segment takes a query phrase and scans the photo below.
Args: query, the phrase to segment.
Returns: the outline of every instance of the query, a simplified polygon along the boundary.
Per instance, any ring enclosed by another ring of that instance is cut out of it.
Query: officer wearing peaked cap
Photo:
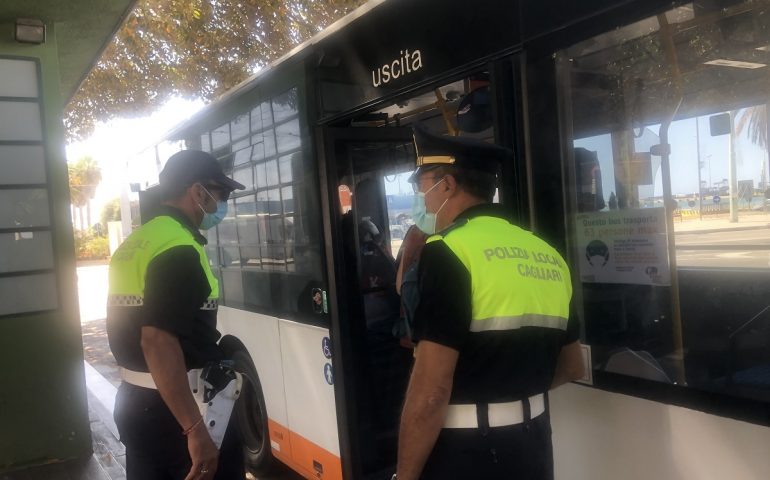
[[[583,374],[576,320],[570,313],[571,289],[569,269],[559,253],[539,238],[509,222],[500,207],[491,203],[495,190],[495,175],[501,163],[511,158],[509,149],[472,139],[434,135],[418,125],[414,130],[418,167],[411,180],[415,188],[414,223],[430,236],[422,253],[418,270],[419,300],[414,317],[415,362],[407,393],[400,425],[397,474],[393,476],[399,480],[463,478],[500,479],[504,478],[549,479],[554,476],[546,392]]]
[[[134,231],[115,252],[110,263],[107,329],[110,346],[120,368],[123,381],[118,390],[114,416],[122,442],[126,447],[127,478],[131,480],[234,479],[242,480],[244,476],[242,449],[232,428],[206,422],[191,389],[188,373],[212,364],[219,365],[224,356],[217,343],[220,335],[216,329],[218,283],[210,268],[204,248],[207,239],[198,231],[212,228],[225,217],[231,191],[245,187],[227,177],[215,157],[202,151],[184,150],[170,157],[159,177],[163,203],[160,214]]]

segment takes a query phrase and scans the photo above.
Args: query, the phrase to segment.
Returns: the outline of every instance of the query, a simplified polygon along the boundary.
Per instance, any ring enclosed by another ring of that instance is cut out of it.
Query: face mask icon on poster
[[[589,264],[594,267],[603,267],[608,263],[610,255],[608,246],[603,242],[599,240],[592,240],[586,248],[586,258]]]
[[[443,177],[442,179],[425,192],[415,192],[414,201],[412,209],[412,218],[419,229],[426,234],[431,235],[435,233],[437,215],[445,205],[448,199],[444,201],[439,209],[434,213],[427,212],[427,207],[425,201],[425,196],[431,191],[444,181]]]

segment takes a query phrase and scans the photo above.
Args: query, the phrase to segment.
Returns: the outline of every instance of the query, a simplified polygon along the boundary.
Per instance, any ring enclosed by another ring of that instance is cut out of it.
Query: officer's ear
[[[208,194],[207,194],[204,186],[200,182],[196,182],[189,187],[188,191],[192,198],[195,202],[201,205],[206,205],[208,202]]]
[[[447,174],[444,178],[444,191],[449,193],[449,197],[453,195],[457,192],[458,188],[458,182],[453,174]]]

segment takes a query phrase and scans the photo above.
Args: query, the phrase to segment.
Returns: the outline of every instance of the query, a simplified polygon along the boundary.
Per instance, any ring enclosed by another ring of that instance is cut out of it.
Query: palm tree
[[[744,130],[748,129],[748,135],[750,140],[756,145],[767,150],[767,128],[768,126],[766,105],[757,105],[742,110],[737,116],[736,132],[739,136]]]
[[[736,127],[737,134],[741,134],[746,129],[748,129],[748,135],[750,140],[756,145],[764,149],[769,155],[768,148],[768,140],[767,136],[768,130],[768,114],[767,105],[757,105],[743,110],[738,117]],[[767,189],[767,181],[766,174],[767,160],[763,160],[761,172],[761,182],[762,188]]]
[[[71,205],[79,210],[80,230],[87,230],[91,224],[91,219],[90,202],[94,197],[96,189],[102,178],[100,168],[93,157],[86,155],[68,165],[69,178],[70,182]],[[83,215],[83,207],[86,207],[86,222],[84,222]]]

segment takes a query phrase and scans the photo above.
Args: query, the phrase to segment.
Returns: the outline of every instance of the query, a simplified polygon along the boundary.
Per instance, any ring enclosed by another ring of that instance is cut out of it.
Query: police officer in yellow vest
[[[569,270],[561,255],[537,236],[510,223],[501,207],[492,203],[499,164],[509,158],[510,152],[493,144],[465,138],[434,135],[420,127],[414,127],[418,169],[412,178],[416,193],[413,217],[417,226],[430,235],[419,263],[419,300],[414,319],[415,360],[400,423],[397,480],[434,479],[553,479],[553,463],[546,393],[551,388],[582,376],[583,370],[575,318],[570,315],[571,287]]]
[[[207,242],[199,230],[212,228],[225,216],[230,192],[245,187],[224,175],[221,167],[214,157],[202,151],[184,150],[170,157],[159,177],[163,203],[159,215],[134,231],[116,251],[110,264],[107,327],[110,346],[120,368],[123,381],[118,390],[114,415],[122,441],[126,448],[127,476],[129,480],[244,479],[242,451],[233,428],[227,428],[220,448],[215,444],[192,392],[187,372],[224,359],[217,342],[216,318],[219,289],[203,247]]]

